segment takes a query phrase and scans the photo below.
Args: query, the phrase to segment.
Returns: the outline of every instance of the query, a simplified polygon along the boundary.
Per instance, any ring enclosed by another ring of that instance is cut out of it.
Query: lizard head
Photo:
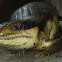
[[[37,43],[38,27],[36,26],[35,22],[32,21],[24,21],[24,22],[21,22],[22,21],[14,22],[14,23],[11,23],[9,25],[7,25],[1,28],[0,28],[0,43],[2,43],[6,45],[9,44],[9,45],[14,45],[14,46],[17,45],[18,46],[18,45],[21,46],[20,49],[26,49],[27,48],[28,49],[28,48],[31,48],[37,45],[38,42]],[[18,49],[19,47],[18,48],[14,47],[15,49]],[[28,44],[28,46],[26,46]],[[24,48],[24,46],[26,47]],[[21,48],[21,47],[23,47],[23,48]],[[5,41],[3,42],[3,41]],[[14,44],[16,44],[14,45]],[[30,44],[31,44],[31,45]],[[34,45],[35,44],[35,45]]]

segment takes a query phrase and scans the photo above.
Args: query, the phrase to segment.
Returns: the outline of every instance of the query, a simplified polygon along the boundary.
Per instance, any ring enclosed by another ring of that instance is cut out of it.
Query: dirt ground
[[[62,62],[62,51],[58,52],[57,52],[54,54],[50,56],[42,56],[36,55],[34,51],[26,51],[23,55],[22,53],[20,54],[10,54],[8,50],[2,47],[0,47],[0,62]]]

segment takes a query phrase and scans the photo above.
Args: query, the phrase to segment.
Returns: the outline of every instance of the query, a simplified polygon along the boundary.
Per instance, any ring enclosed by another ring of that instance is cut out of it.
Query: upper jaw
[[[33,37],[29,36],[18,34],[6,35],[4,35],[0,34],[0,40],[8,40],[17,38],[22,37],[31,38]]]

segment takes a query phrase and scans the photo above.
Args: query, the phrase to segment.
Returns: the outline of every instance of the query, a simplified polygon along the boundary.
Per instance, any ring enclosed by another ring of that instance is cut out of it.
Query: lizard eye
[[[25,21],[21,24],[20,28],[24,30],[27,29],[31,29],[31,28],[36,26],[35,22],[33,21]]]
[[[13,28],[12,26],[12,30],[19,30],[21,25],[21,24],[17,25],[16,24]]]
[[[16,25],[13,27],[12,28],[13,30],[17,30],[24,29],[22,30],[31,29],[33,27],[37,26],[36,25],[34,21],[25,21],[23,22],[21,23],[23,24]]]

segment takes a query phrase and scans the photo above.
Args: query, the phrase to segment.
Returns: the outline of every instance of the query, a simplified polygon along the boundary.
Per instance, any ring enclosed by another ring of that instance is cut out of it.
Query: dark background
[[[0,23],[7,21],[9,21],[9,19],[12,13],[19,7],[21,7],[21,6],[26,4],[30,2],[39,1],[47,1],[45,0],[0,0]]]

